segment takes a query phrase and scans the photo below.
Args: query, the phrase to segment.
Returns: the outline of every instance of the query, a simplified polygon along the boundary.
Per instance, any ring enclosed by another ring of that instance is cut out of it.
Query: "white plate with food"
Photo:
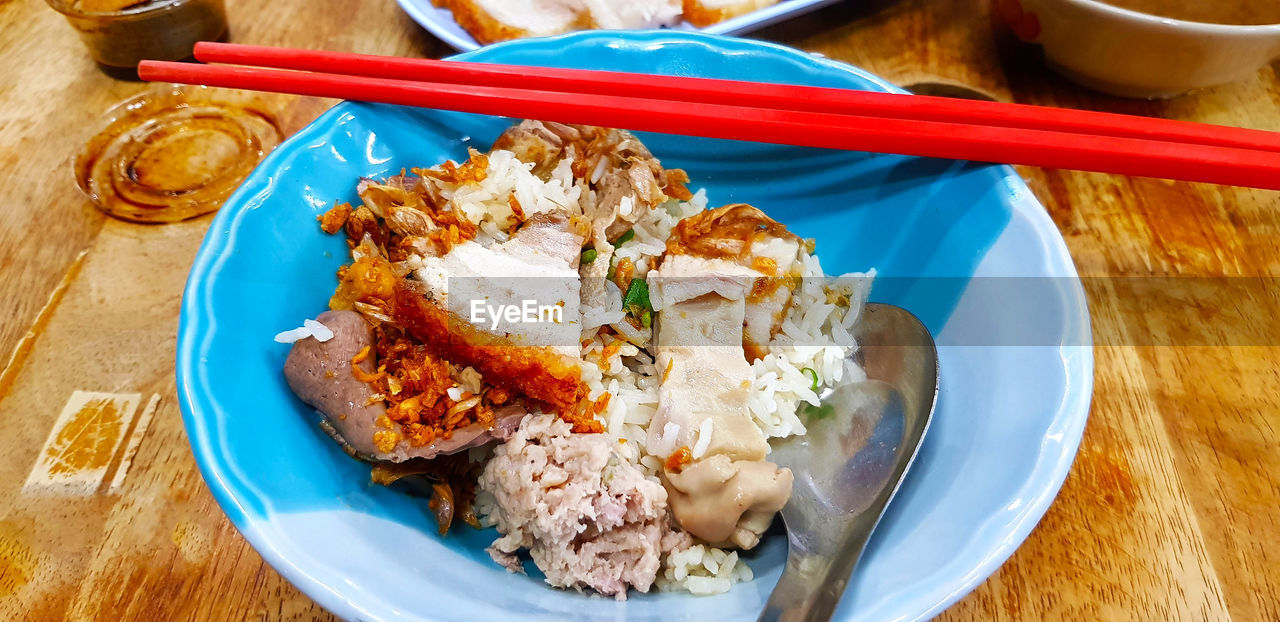
[[[555,35],[583,29],[647,29],[664,27],[725,35],[743,34],[813,11],[842,0],[684,0],[566,0],[505,2],[493,0],[396,0],[401,8],[417,23],[450,46],[462,51],[474,50],[482,45],[509,39]]]

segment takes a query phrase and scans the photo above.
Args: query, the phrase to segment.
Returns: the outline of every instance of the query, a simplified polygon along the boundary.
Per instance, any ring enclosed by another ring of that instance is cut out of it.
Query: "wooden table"
[[[87,137],[90,119],[146,86],[107,78],[90,62],[70,26],[38,0],[0,0],[0,72],[0,186],[6,190],[0,230],[0,293],[4,314],[0,329],[0,539],[0,618],[309,619],[328,615],[269,568],[227,522],[198,475],[180,421],[172,369],[181,287],[209,218],[168,226],[137,226],[102,217],[73,187],[67,161]],[[941,617],[948,620],[1111,619],[1280,620],[1280,452],[1276,448],[1280,386],[1276,291],[1265,278],[1280,274],[1280,193],[1025,168],[1021,171],[1065,235],[1082,276],[1263,277],[1189,281],[1209,285],[1138,293],[1130,279],[1086,278],[1096,342],[1096,387],[1091,417],[1078,458],[1061,494],[1030,538],[997,573]],[[1007,101],[1085,108],[1280,130],[1280,82],[1274,65],[1246,81],[1163,102],[1127,101],[1090,93],[1046,72],[1037,53],[994,24],[986,0],[870,2],[859,0],[777,27],[760,35],[862,66],[899,84],[959,84]],[[227,0],[233,41],[415,56],[439,56],[449,52],[387,1],[281,0],[269,3]],[[77,494],[54,494],[27,481],[60,414],[99,397],[111,398],[58,441],[93,454],[74,459],[98,465]],[[275,111],[289,133],[303,126],[333,102],[281,97]]]

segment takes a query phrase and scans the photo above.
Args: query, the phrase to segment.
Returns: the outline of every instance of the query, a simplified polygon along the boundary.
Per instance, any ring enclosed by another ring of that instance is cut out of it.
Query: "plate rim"
[[[370,614],[288,560],[266,535],[255,528],[242,503],[224,477],[235,466],[216,459],[214,429],[204,429],[201,421],[214,406],[208,392],[196,392],[200,380],[206,380],[207,368],[199,363],[199,353],[206,350],[217,322],[210,307],[212,300],[204,290],[210,288],[226,254],[236,241],[239,220],[252,211],[252,194],[272,190],[274,182],[257,174],[289,156],[288,143],[304,144],[327,133],[351,110],[352,102],[340,102],[281,143],[237,189],[213,219],[189,271],[180,312],[175,367],[179,404],[187,437],[203,480],[227,517],[266,562],[322,607],[343,617],[362,618]],[[1064,238],[1044,207],[1010,165],[999,165],[1005,181],[1015,193],[1004,198],[1013,213],[1024,217],[1035,233],[1035,244],[1043,250],[1046,266],[1060,270],[1058,289],[1077,320],[1066,333],[1078,338],[1075,345],[1055,345],[1061,354],[1062,369],[1076,388],[1065,387],[1063,400],[1049,420],[1048,430],[1063,434],[1062,452],[1051,460],[1038,458],[1025,483],[1044,482],[1002,541],[977,566],[918,617],[930,618],[954,604],[994,573],[1026,539],[1055,499],[1077,455],[1093,396],[1094,362],[1087,298]],[[544,39],[525,39],[500,43],[452,57],[466,60],[480,54],[499,53],[505,48],[526,45],[528,41],[566,43],[578,39],[597,39],[651,47],[679,43],[695,43],[721,51],[727,48],[764,49],[851,74],[889,90],[903,92],[898,87],[857,67],[771,42],[734,38],[697,32],[665,29],[653,31],[581,31]]]

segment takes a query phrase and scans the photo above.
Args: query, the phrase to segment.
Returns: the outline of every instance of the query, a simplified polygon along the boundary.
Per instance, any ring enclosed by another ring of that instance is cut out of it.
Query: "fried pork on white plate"
[[[449,9],[458,23],[482,44],[518,38],[546,36],[584,29],[642,29],[673,25],[679,20],[682,10],[678,0],[434,0],[436,5]]]
[[[683,0],[683,15],[685,20],[697,27],[702,28],[767,7],[777,4],[779,0]]]
[[[587,9],[591,17],[593,27],[601,29],[646,29],[672,25],[680,19],[682,10],[680,2],[673,0],[583,0],[583,4]]]
[[[438,6],[450,10],[456,22],[482,44],[521,38],[547,36],[564,33],[583,28],[587,25],[576,7],[577,2],[564,2],[556,0],[432,0]]]

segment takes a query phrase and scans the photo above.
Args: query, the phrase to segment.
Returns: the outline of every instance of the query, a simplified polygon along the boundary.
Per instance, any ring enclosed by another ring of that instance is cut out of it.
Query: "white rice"
[[[769,439],[806,433],[798,412],[801,404],[818,405],[820,391],[846,378],[857,379],[863,373],[849,358],[855,346],[851,331],[875,273],[847,275],[839,281],[848,291],[830,292],[847,298],[845,304],[828,303],[827,281],[816,256],[805,255],[802,259],[803,279],[778,336],[772,341],[769,354],[752,365],[758,390],[752,393],[748,405],[753,419]],[[649,357],[629,343],[602,361],[601,357],[612,336],[601,337],[597,327],[606,323],[624,335],[631,328],[622,309],[622,293],[610,283],[609,309],[584,308],[584,378],[593,400],[607,392],[613,395],[601,416],[607,433],[619,441],[619,454],[657,480],[664,458],[674,452],[679,429],[669,422],[653,447],[646,446],[648,423],[657,412],[659,372]],[[699,595],[727,592],[734,583],[752,579],[751,571],[734,552],[702,545],[671,553],[665,560],[658,581],[659,589],[688,591]],[[636,267],[634,277],[645,279],[656,258],[665,251],[666,241],[678,221],[707,208],[706,192],[700,190],[689,202],[670,202],[642,218],[634,227],[635,237],[616,249],[616,260],[629,257]],[[690,454],[695,458],[703,456],[714,432],[707,419]],[[801,370],[808,368],[816,372],[820,387],[813,391],[811,378]]]
[[[575,183],[568,160],[563,161],[552,173],[549,181],[544,181],[532,173],[533,164],[520,161],[510,151],[494,150],[488,154],[487,176],[479,183],[446,183],[435,179],[429,180],[441,188],[441,196],[462,212],[468,220],[476,224],[484,235],[477,238],[482,244],[491,241],[502,242],[508,239],[507,229],[515,221],[509,199],[514,196],[526,217],[562,209],[579,213],[583,185]]]
[[[697,439],[691,451],[691,457],[695,460],[704,456],[710,444],[713,432],[713,421],[710,417],[703,420],[699,428]]]
[[[734,583],[749,581],[754,577],[749,565],[740,562],[737,552],[714,548],[701,544],[696,544],[687,548],[671,552],[664,561],[662,569],[657,579],[657,584],[660,590],[669,591],[687,591],[699,595],[707,595],[727,592]]]
[[[864,377],[849,357],[856,345],[851,332],[875,273],[846,275],[835,287],[826,279],[816,256],[802,256],[802,282],[793,295],[793,304],[766,356],[752,364],[756,386],[748,405],[752,418],[769,439],[806,433],[798,412],[803,404],[817,405],[822,390],[838,382]],[[615,336],[599,334],[606,325],[636,344],[648,344],[653,331],[628,324],[622,305],[623,291],[609,282],[603,305],[582,305],[582,378],[593,401],[610,394],[609,402],[599,416],[620,458],[638,466],[645,476],[657,482],[664,458],[674,451],[679,429],[665,429],[653,446],[646,446],[648,425],[657,412],[659,373],[650,354],[630,343],[613,344]],[[567,158],[546,183],[531,173],[532,165],[518,161],[509,151],[490,152],[488,175],[480,184],[441,184],[441,193],[480,226],[482,243],[506,241],[513,215],[508,197],[515,196],[526,216],[562,208],[581,214],[580,200],[589,190],[582,181],[574,181]],[[751,569],[734,552],[698,544],[671,552],[663,561],[657,582],[660,589],[710,594],[728,591],[734,583],[752,579]],[[671,201],[641,216],[633,228],[635,236],[615,249],[613,262],[629,258],[635,267],[634,277],[644,279],[665,250],[667,237],[681,219],[707,209],[707,196],[701,189],[687,202]],[[692,453],[695,458],[705,453],[715,432],[708,421],[700,428]],[[479,392],[479,375],[465,369],[457,391]],[[475,506],[482,518],[493,514],[492,497],[482,491]],[[806,370],[811,370],[818,380],[817,390]],[[634,211],[636,205],[622,205],[622,211]],[[598,178],[604,171],[596,170],[591,177]]]
[[[291,344],[309,337],[313,337],[318,341],[323,343],[328,341],[334,337],[333,332],[326,326],[317,320],[311,319],[307,319],[303,321],[303,326],[278,333],[274,338],[274,342],[285,344]]]

